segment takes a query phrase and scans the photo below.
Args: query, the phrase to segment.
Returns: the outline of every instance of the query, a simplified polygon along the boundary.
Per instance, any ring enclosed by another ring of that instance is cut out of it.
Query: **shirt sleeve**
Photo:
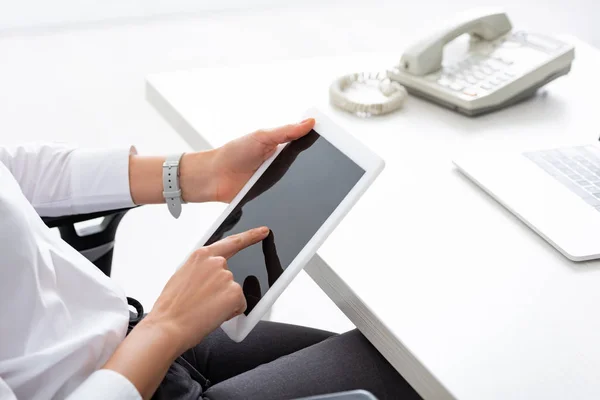
[[[7,400],[17,400],[17,399],[14,393],[5,381],[0,377],[0,399]]]
[[[129,187],[129,156],[135,153],[135,148],[123,149],[106,149],[102,150],[80,149],[70,146],[54,144],[33,144],[7,148],[0,147],[0,162],[4,163],[18,182],[24,194],[41,216],[56,216],[86,213],[134,206]]]
[[[120,374],[111,370],[102,369],[95,372],[86,379],[66,400],[142,400],[141,396],[135,387],[130,381]]]

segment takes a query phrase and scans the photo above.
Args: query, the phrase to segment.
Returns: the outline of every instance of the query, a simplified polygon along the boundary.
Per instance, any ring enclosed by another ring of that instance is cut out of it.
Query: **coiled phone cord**
[[[390,80],[385,72],[378,72],[374,73],[366,72],[362,72],[343,76],[335,80],[331,85],[329,89],[330,102],[335,106],[341,109],[360,116],[383,115],[401,109],[408,95],[406,89],[398,83]],[[347,89],[355,83],[366,85],[373,83],[377,83],[379,90],[387,99],[381,102],[361,103],[351,100],[346,93]]]

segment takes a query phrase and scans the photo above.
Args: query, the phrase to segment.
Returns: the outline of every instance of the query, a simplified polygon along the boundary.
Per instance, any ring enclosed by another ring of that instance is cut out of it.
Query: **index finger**
[[[208,246],[207,246],[212,256],[220,256],[228,259],[244,248],[248,247],[261,241],[268,236],[269,230],[267,227],[261,227],[227,237]]]

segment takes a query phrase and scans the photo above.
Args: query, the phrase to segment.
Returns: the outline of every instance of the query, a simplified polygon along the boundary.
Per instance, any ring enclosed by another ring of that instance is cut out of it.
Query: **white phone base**
[[[555,79],[569,72],[574,58],[574,46],[548,36],[524,32],[512,32],[510,22],[504,13],[490,12],[477,15],[472,19],[461,19],[458,24],[409,48],[400,61],[399,65],[387,71],[389,78],[405,86],[408,92],[470,116],[482,114],[497,110],[516,103],[534,94],[536,90]],[[459,58],[458,62],[449,63],[442,60],[444,46],[451,41],[466,32],[471,35],[468,52]]]

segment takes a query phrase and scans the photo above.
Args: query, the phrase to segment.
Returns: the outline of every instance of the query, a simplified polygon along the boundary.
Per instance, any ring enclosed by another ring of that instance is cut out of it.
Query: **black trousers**
[[[249,400],[292,399],[308,396],[358,389],[368,390],[380,400],[394,399],[403,400],[421,399],[403,378],[381,355],[359,331],[355,330],[339,335],[304,327],[270,322],[260,322],[246,339],[240,343],[232,342],[220,328],[207,337],[197,346],[187,351],[172,365],[153,398],[157,400],[170,399],[234,400],[239,399]]]

